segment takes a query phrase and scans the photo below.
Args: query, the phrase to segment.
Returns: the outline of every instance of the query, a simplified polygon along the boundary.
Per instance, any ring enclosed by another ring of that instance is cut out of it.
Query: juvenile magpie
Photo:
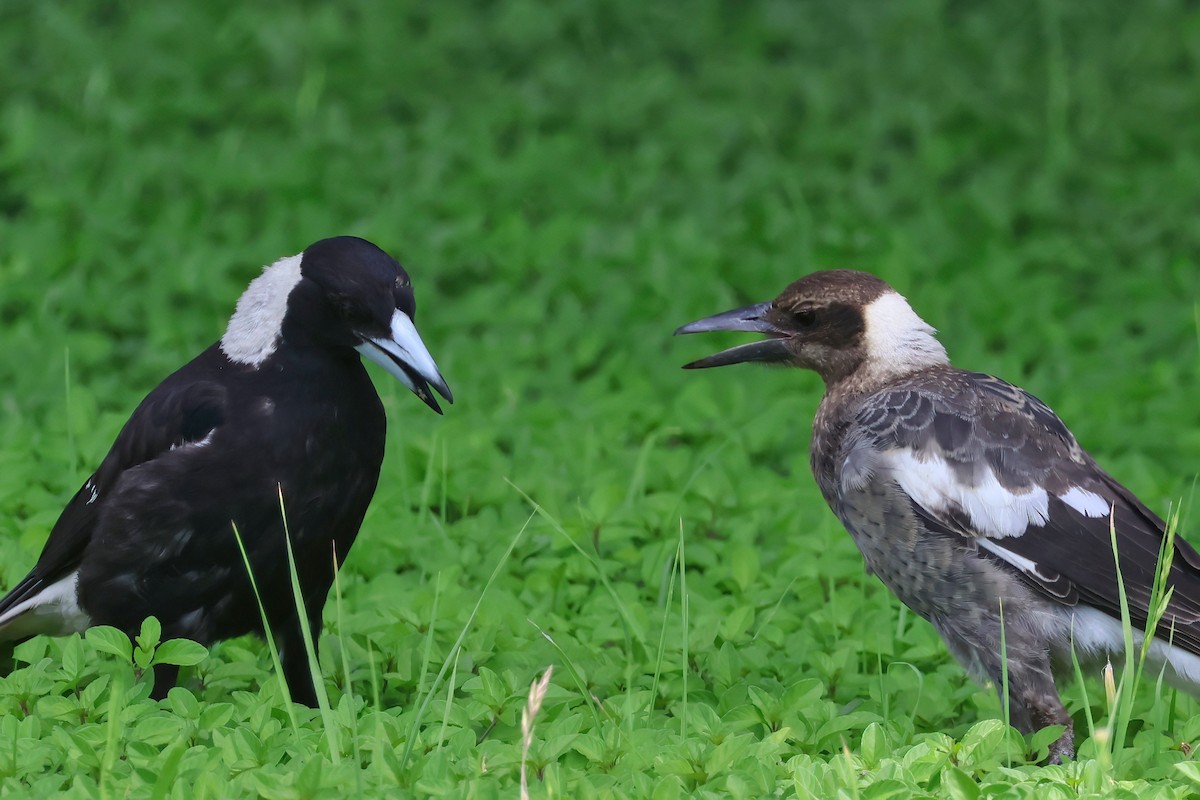
[[[186,637],[205,644],[250,632],[263,632],[258,608],[233,529],[240,534],[272,631],[280,644],[285,679],[295,700],[314,706],[315,687],[307,665],[300,626],[308,624],[317,642],[322,610],[335,570],[351,548],[377,484],[385,443],[385,410],[358,355],[380,364],[436,412],[442,413],[430,387],[453,403],[450,390],[414,326],[415,301],[410,278],[400,264],[372,243],[351,236],[317,241],[300,254],[273,262],[245,290],[222,338],[162,382],[137,407],[101,463],[65,507],[32,571],[0,601],[0,642],[18,642],[39,634],[63,635],[103,623],[136,635],[145,616],[157,616],[165,638]],[[297,612],[290,582],[281,495],[304,602],[303,619]],[[156,669],[154,696],[162,698],[177,678],[177,668]]]
[[[825,500],[856,542],[868,567],[902,602],[933,624],[959,662],[977,679],[1001,687],[1006,659],[1012,724],[1026,733],[1057,723],[1066,728],[1049,753],[1054,762],[1074,755],[1073,724],[1056,690],[1052,670],[1071,669],[1071,648],[1085,664],[1123,651],[1119,588],[1109,528],[1114,525],[1121,572],[1134,628],[1146,628],[1156,567],[1164,539],[1164,521],[1097,465],[1054,412],[1034,396],[996,377],[953,368],[934,331],[889,284],[870,274],[847,270],[815,272],[791,284],[775,300],[709,317],[678,328],[676,334],[731,330],[765,333],[766,339],[737,346],[684,365],[688,370],[757,361],[818,371],[827,387],[812,426],[811,467]],[[1168,579],[1173,591],[1149,653],[1175,683],[1194,692],[1200,689],[1200,553],[1177,537]]]

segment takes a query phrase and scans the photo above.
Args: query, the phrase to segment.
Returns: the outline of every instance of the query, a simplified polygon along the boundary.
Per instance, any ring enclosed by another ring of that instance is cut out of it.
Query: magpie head
[[[281,341],[293,347],[352,348],[396,377],[434,411],[442,413],[431,387],[452,403],[451,392],[415,327],[415,300],[410,277],[399,263],[372,243],[356,237],[344,236],[317,241],[300,254],[273,263],[245,290],[220,346],[230,360],[257,367],[273,354]]]
[[[742,344],[686,364],[685,369],[709,368],[744,362],[790,365],[817,371],[829,386],[861,371],[877,377],[947,363],[945,352],[930,326],[915,314],[905,299],[885,282],[872,274],[850,270],[830,270],[812,273],[792,283],[772,301],[736,309],[686,324],[675,331],[676,335],[725,330],[758,332],[767,336],[763,340]]]

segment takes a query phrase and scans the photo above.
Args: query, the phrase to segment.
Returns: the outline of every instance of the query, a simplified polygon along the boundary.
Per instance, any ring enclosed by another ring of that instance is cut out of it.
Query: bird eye
[[[817,317],[816,312],[811,309],[802,309],[794,312],[792,316],[797,327],[803,329],[810,328],[816,323]]]

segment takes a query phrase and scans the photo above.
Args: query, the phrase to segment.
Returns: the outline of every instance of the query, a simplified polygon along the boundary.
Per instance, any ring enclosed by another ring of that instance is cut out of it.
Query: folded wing
[[[21,640],[40,633],[61,634],[88,627],[87,615],[78,606],[75,596],[75,577],[108,494],[126,470],[151,461],[179,447],[205,445],[226,420],[227,392],[220,384],[204,381],[189,383],[168,379],[142,402],[121,431],[105,459],[70,500],[54,526],[36,565],[0,602],[0,641]]]
[[[1120,618],[1120,597],[1110,531],[1115,530],[1121,573],[1134,626],[1146,626],[1155,572],[1164,541],[1165,523],[1085,454],[1061,420],[1043,402],[1002,380],[978,373],[945,371],[932,374],[925,381],[881,393],[865,406],[856,420],[860,436],[847,448],[842,473],[843,483],[861,481],[867,473],[886,471],[911,500],[914,513],[928,529],[961,538],[963,542],[1015,572],[1044,595],[1066,605],[1085,603]],[[1169,580],[1174,590],[1158,633],[1188,650],[1200,654],[1200,554],[1182,539],[1176,537]]]

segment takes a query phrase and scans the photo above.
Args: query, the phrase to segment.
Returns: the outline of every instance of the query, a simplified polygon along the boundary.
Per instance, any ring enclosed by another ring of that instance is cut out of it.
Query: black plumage
[[[719,330],[755,330],[770,338],[730,349],[687,365],[693,369],[750,360],[804,367],[820,373],[827,386],[812,429],[811,466],[823,496],[855,540],[868,566],[903,602],[933,624],[958,660],[976,677],[1000,685],[1007,670],[1012,722],[1027,732],[1053,723],[1067,726],[1051,753],[1054,760],[1073,754],[1072,724],[1054,686],[1053,669],[1070,668],[1072,653],[1085,663],[1122,651],[1120,590],[1110,536],[1114,532],[1132,625],[1145,630],[1166,529],[1164,521],[1095,463],[1055,413],[1037,398],[997,377],[954,369],[932,330],[884,281],[862,272],[838,270],[814,273],[790,285],[775,301],[717,315],[680,328],[677,334]],[[1200,689],[1200,554],[1181,538],[1175,538],[1167,581],[1172,591],[1149,653],[1151,661],[1166,665],[1168,677],[1194,692]]]
[[[429,385],[451,401],[450,391],[412,324],[415,306],[410,278],[397,262],[373,244],[350,236],[318,241],[299,255],[272,263],[243,295],[224,337],[158,385],[135,410],[106,457],[64,509],[32,571],[0,601],[0,640],[19,641],[37,634],[61,634],[104,623],[134,634],[148,614],[160,618],[164,637],[187,637],[206,644],[261,629],[260,616],[233,530],[240,534],[274,634],[280,643],[285,675],[294,699],[313,705],[316,697],[304,654],[300,625],[308,625],[317,639],[322,609],[333,578],[333,562],[346,559],[378,482],[386,429],[383,407],[358,354],[380,363],[440,414]],[[297,614],[289,577],[280,494],[304,600],[304,614]],[[176,676],[165,668],[156,675],[155,696],[163,696]]]

